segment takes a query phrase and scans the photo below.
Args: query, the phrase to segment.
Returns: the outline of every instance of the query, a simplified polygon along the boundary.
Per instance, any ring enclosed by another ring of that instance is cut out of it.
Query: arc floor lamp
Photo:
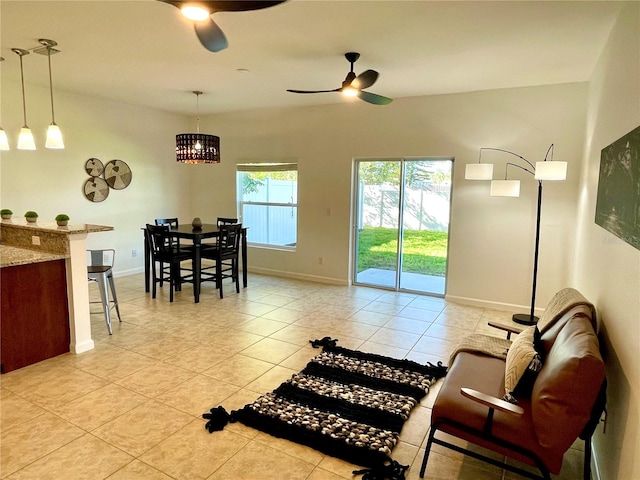
[[[466,164],[465,179],[470,180],[491,180],[490,196],[519,197],[520,193],[520,180],[508,180],[508,167],[515,167],[532,175],[538,183],[536,222],[532,288],[530,314],[513,314],[513,321],[526,325],[533,325],[538,321],[538,317],[534,315],[537,283],[538,262],[543,181],[560,181],[566,179],[567,167],[567,162],[553,160],[554,144],[551,144],[546,153],[543,161],[539,161],[534,164],[519,154],[499,148],[489,148],[485,147],[480,149],[478,163]],[[505,166],[505,175],[503,180],[493,180],[493,163],[482,163],[482,151],[492,151],[499,152],[518,158],[520,163],[507,162]]]

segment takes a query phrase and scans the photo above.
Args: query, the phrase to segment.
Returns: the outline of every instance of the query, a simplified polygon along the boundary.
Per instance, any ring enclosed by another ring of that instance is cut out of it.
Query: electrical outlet
[[[35,245],[41,245],[40,241],[40,237],[38,236],[32,236],[32,244]]]
[[[318,257],[318,264],[323,265],[324,265],[324,258],[322,257]]]
[[[137,250],[133,249],[132,252],[132,257],[137,257]]]

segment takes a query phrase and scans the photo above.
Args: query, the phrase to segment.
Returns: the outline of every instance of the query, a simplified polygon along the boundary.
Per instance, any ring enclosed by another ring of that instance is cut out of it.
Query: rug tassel
[[[355,475],[363,475],[362,480],[405,480],[405,473],[409,467],[408,465],[401,465],[394,459],[379,466],[368,469],[357,470],[352,472]]]
[[[309,340],[309,341],[314,348],[325,347],[325,346],[336,347],[338,340],[339,339],[332,339],[328,336],[327,336],[320,339],[313,340]]]
[[[433,368],[432,376],[433,375],[439,378],[439,377],[443,377],[446,375],[448,367],[445,365],[440,361],[438,361],[436,366],[432,362],[427,362],[428,367]]]
[[[209,420],[205,425],[205,428],[211,433],[215,431],[219,431],[224,429],[231,419],[230,414],[221,406],[211,408],[209,413],[204,413],[202,417]]]

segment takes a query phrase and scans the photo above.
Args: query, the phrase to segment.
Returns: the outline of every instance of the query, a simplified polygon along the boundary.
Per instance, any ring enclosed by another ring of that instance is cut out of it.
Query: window
[[[239,203],[239,214],[244,226],[248,227],[247,240],[252,244],[294,249],[297,241],[297,164],[291,163],[255,163],[237,165],[237,188]]]

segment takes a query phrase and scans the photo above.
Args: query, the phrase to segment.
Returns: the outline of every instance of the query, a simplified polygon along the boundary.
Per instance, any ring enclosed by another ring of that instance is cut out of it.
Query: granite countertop
[[[2,220],[0,224],[0,228],[4,226],[10,226],[13,228],[24,229],[70,235],[75,234],[89,233],[109,231],[113,230],[113,227],[109,226],[89,224],[78,224],[70,223],[66,226],[62,227],[57,225],[56,221],[29,223],[22,219],[12,219],[8,220]]]
[[[5,267],[29,264],[62,259],[67,258],[63,255],[50,253],[9,246],[0,244],[0,268]]]

